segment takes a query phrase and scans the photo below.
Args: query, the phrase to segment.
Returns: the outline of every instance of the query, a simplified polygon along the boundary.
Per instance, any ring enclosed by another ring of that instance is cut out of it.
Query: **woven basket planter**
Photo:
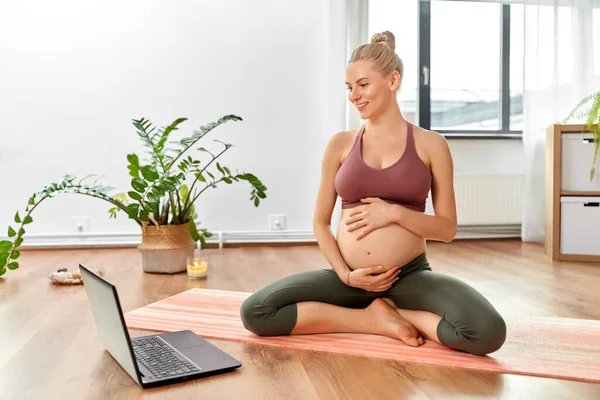
[[[145,224],[142,228],[142,242],[138,247],[142,257],[142,267],[145,272],[152,273],[161,273],[170,274],[186,271],[188,257],[192,257],[197,246],[190,236],[188,224],[176,225],[161,225],[157,226]]]

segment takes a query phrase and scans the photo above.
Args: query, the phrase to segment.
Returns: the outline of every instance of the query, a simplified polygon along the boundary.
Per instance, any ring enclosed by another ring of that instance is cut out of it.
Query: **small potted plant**
[[[596,163],[600,146],[600,91],[597,91],[581,100],[563,121],[564,124],[573,119],[586,121],[585,126],[593,133],[594,149],[594,154],[592,162],[592,166],[590,172],[590,181],[593,181],[596,171]]]
[[[202,126],[190,136],[177,141],[169,141],[173,146],[167,147],[168,138],[188,118],[178,118],[165,128],[156,128],[148,119],[133,120],[133,124],[149,155],[148,159],[142,160],[135,154],[127,154],[129,174],[131,178],[131,190],[126,193],[110,195],[114,188],[98,184],[98,178],[90,185],[89,179],[98,175],[91,175],[80,179],[68,174],[58,181],[45,186],[43,190],[31,196],[23,214],[17,212],[14,217],[15,227],[8,226],[8,240],[0,240],[0,276],[19,267],[20,247],[24,240],[25,226],[33,222],[32,213],[44,200],[54,197],[57,193],[74,193],[101,199],[111,204],[109,212],[112,219],[121,211],[138,223],[142,232],[142,242],[138,248],[141,252],[143,270],[147,272],[170,273],[185,271],[187,257],[193,255],[197,242],[205,243],[205,239],[213,235],[207,230],[197,228],[194,203],[208,188],[216,188],[218,184],[245,181],[251,185],[250,199],[257,208],[261,199],[265,199],[267,189],[257,177],[250,173],[234,173],[216,160],[234,145],[215,140],[224,147],[216,154],[203,147],[198,147],[198,142],[220,125],[230,121],[241,121],[240,116],[226,115],[217,121]],[[193,148],[207,154],[207,159],[201,161],[186,153]],[[220,175],[218,179],[207,169],[214,166]]]

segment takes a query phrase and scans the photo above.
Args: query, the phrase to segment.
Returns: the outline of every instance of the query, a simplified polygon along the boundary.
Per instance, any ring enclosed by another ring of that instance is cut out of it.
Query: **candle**
[[[207,275],[208,266],[206,262],[199,259],[195,257],[189,257],[187,264],[187,273],[189,279],[206,279]]]

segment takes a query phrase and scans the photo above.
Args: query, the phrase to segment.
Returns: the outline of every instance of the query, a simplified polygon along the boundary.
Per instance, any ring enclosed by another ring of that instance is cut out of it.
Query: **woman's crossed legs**
[[[344,332],[378,334],[396,338],[411,346],[417,346],[423,343],[422,334],[428,338],[455,349],[479,355],[489,354],[499,349],[505,341],[506,327],[503,319],[489,302],[477,291],[465,283],[453,277],[431,271],[427,264],[426,268],[418,269],[400,277],[389,290],[382,292],[371,292],[348,286],[342,282],[332,269],[315,270],[294,274],[273,283],[259,290],[246,299],[241,308],[241,317],[245,327],[256,334],[263,336]]]

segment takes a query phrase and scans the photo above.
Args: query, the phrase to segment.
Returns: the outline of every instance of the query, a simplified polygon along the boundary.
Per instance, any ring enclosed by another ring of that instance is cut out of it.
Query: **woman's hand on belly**
[[[345,223],[355,209],[343,209],[341,219],[337,231],[336,240],[340,251],[348,266],[352,269],[365,268],[379,266],[389,267],[396,266],[402,266],[425,250],[425,240],[395,223],[374,230],[368,234],[364,234],[362,240],[357,240],[357,235],[365,233],[360,229],[349,232]]]
[[[358,206],[352,209],[349,217],[345,223],[348,227],[346,231],[351,232],[362,228],[362,230],[356,237],[356,241],[361,239],[373,231],[391,224],[395,223],[393,209],[392,205],[379,198],[371,197],[369,198],[361,199],[361,202],[366,203],[364,206]]]
[[[380,292],[388,290],[397,279],[399,272],[399,266],[388,267],[378,266],[377,267],[363,268],[351,271],[348,276],[348,280],[347,285],[372,292]]]

